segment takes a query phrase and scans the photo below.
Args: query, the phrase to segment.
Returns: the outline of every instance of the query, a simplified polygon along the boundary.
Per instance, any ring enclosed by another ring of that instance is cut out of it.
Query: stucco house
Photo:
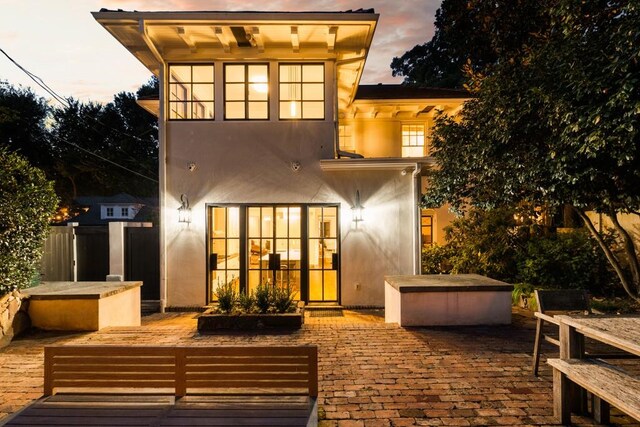
[[[443,239],[441,229],[452,219],[446,209],[423,211],[418,205],[426,171],[433,164],[429,156],[429,133],[437,110],[455,115],[469,96],[465,91],[409,88],[398,85],[359,85],[379,16],[372,10],[331,12],[141,12],[102,10],[93,14],[98,22],[160,79],[160,98],[140,103],[158,116],[160,145],[161,302],[163,307],[205,305],[215,299],[213,292],[218,284],[231,281],[241,291],[251,290],[266,280],[289,284],[299,292],[299,298],[310,304],[357,306],[384,306],[384,275],[420,273],[420,247]]]

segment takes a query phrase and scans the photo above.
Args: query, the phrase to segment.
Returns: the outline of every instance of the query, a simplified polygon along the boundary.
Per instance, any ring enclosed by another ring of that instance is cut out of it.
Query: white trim
[[[429,168],[433,167],[435,163],[433,158],[429,157],[422,158],[374,158],[352,159],[330,159],[320,160],[320,170],[327,171],[363,170],[395,170],[404,171],[415,168],[425,166]]]

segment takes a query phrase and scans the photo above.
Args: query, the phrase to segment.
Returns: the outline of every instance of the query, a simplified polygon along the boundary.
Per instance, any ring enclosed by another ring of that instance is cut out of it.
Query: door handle
[[[339,254],[337,253],[332,253],[332,270],[338,270],[339,266],[339,260],[340,262]]]
[[[218,262],[217,263],[218,254],[216,253],[211,253],[209,259],[209,267],[210,271],[214,271],[217,270]]]

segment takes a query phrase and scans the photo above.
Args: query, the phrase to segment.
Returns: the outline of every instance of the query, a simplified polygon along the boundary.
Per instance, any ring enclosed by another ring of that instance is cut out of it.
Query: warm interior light
[[[253,83],[252,81],[252,86],[255,91],[261,93],[267,93],[268,91],[267,77],[259,75],[260,76],[255,76]]]
[[[297,102],[295,101],[291,101],[290,104],[290,113],[291,117],[296,117],[297,109]]]

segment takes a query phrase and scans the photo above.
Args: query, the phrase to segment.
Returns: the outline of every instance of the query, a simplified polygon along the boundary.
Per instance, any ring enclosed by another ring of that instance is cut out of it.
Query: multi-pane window
[[[253,120],[265,120],[269,118],[269,89],[268,68],[268,64],[225,64],[224,73],[225,77],[225,119],[230,120],[246,119]]]
[[[324,64],[279,64],[279,115],[280,119],[324,119]]]
[[[421,210],[421,224],[422,246],[425,247],[433,245],[433,216],[429,210]]]
[[[124,217],[128,217],[129,215],[129,209],[128,207],[125,207],[121,208],[121,216]]]
[[[411,124],[409,125],[402,125],[402,157],[421,157],[425,156],[425,127],[421,124]]]
[[[114,208],[112,207],[107,207],[106,210],[106,216],[109,217],[113,217],[114,215]]]
[[[355,153],[355,148],[352,131],[352,125],[339,125],[339,146],[342,151],[353,152]]]
[[[204,119],[214,119],[214,65],[169,65],[169,118],[177,120]]]

